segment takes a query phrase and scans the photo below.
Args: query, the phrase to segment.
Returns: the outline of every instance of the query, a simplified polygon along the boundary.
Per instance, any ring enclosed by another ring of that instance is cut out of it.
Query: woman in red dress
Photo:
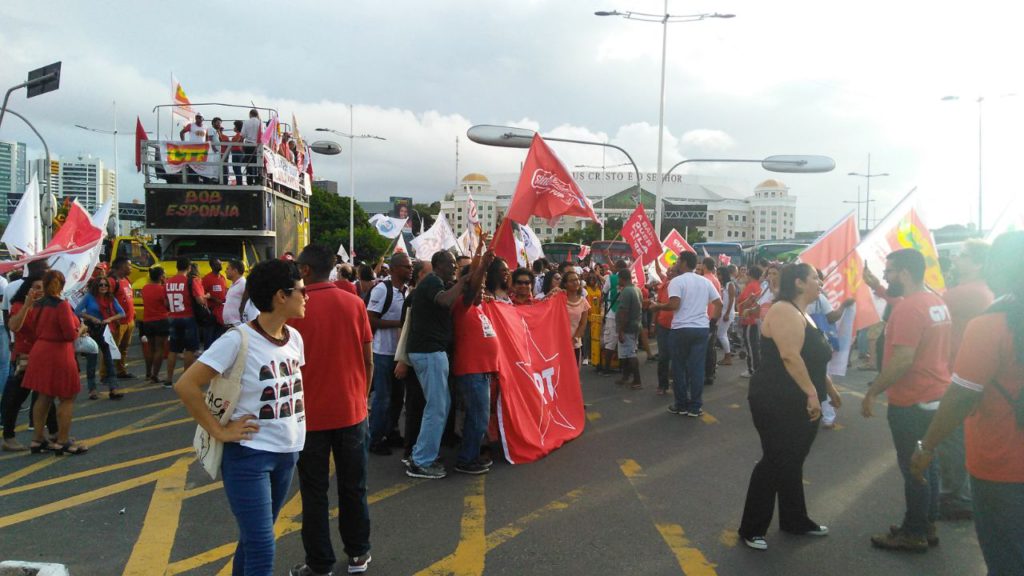
[[[39,396],[33,408],[34,422],[43,422],[54,400],[58,399],[57,408],[58,428],[57,443],[49,446],[57,455],[86,453],[87,447],[73,442],[69,438],[74,399],[81,389],[73,342],[85,331],[69,303],[60,298],[66,279],[60,271],[50,270],[43,275],[44,296],[36,305],[38,309],[34,330],[36,339],[29,356],[29,360],[22,386],[38,392]],[[44,426],[36,426],[33,445],[43,446],[49,444],[44,435]]]

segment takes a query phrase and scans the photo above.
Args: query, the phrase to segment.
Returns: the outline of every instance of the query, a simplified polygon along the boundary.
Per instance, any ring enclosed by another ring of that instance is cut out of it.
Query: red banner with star
[[[513,464],[536,461],[583,433],[585,414],[578,370],[573,349],[564,292],[531,305],[517,306],[496,302],[485,302],[484,307],[500,341],[499,373],[498,423],[507,460]]]

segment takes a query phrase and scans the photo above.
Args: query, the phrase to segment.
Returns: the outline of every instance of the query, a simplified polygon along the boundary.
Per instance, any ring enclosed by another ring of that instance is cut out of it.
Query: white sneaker
[[[768,546],[766,541],[764,537],[759,537],[745,538],[744,536],[743,540],[746,546],[753,549],[758,550],[767,550]]]
[[[751,377],[751,373],[748,371],[744,371],[739,375],[743,378],[749,378]]]

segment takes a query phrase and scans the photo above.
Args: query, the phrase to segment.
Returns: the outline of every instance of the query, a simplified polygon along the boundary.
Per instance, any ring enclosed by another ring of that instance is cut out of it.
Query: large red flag
[[[662,252],[662,247],[655,230],[642,205],[638,205],[630,216],[625,222],[621,232],[624,239],[632,248],[634,259],[646,265],[654,261]]]
[[[825,275],[824,291],[834,309],[840,306],[845,300],[853,298],[857,305],[853,328],[854,332],[878,323],[880,320],[869,289],[864,282],[862,277],[863,261],[855,248],[859,242],[859,233],[857,228],[855,215],[851,213],[832,228],[824,233],[817,241],[799,255],[800,261],[809,264],[822,271]]]
[[[514,464],[536,461],[583,433],[586,418],[571,336],[564,292],[532,305],[516,306],[491,301],[484,303],[484,309],[496,331],[500,342],[498,420],[507,460]]]
[[[563,164],[550,149],[539,135],[535,134],[506,217],[520,224],[528,224],[530,216],[538,216],[553,221],[564,215],[586,217],[600,224],[592,205],[576,184]]]
[[[142,141],[146,140],[147,134],[142,125],[139,117],[137,116],[136,136],[135,143],[135,164],[138,172],[141,171],[142,165]]]
[[[42,259],[59,254],[79,254],[90,250],[98,245],[103,237],[103,229],[93,224],[88,214],[77,201],[71,203],[66,219],[44,250],[36,253],[35,255],[14,261],[0,262],[0,274],[6,273],[33,261]]]
[[[504,259],[511,270],[516,269],[518,260],[516,245],[514,234],[514,224],[506,217],[502,221],[495,233],[491,243],[491,247],[496,255]]]

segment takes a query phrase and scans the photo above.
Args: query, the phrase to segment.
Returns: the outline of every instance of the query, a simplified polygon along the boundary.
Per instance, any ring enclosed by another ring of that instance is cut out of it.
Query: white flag
[[[541,242],[531,228],[525,225],[519,225],[520,230],[522,237],[523,248],[530,263],[544,256]]]
[[[42,235],[42,223],[40,209],[40,190],[36,175],[34,173],[25,191],[0,240],[7,246],[12,255],[20,256],[33,255],[43,248]]]
[[[422,260],[428,260],[438,251],[451,249],[457,245],[457,239],[443,213],[438,215],[437,219],[431,228],[411,241],[411,246],[415,252],[416,258]]]
[[[336,254],[341,257],[342,262],[347,263],[351,261],[351,259],[346,250],[344,243],[340,244]]]
[[[408,249],[404,240],[404,235],[399,235],[393,251],[393,254],[397,253],[401,253],[408,254]]]
[[[382,214],[377,214],[370,218],[369,222],[375,226],[379,234],[392,240],[402,233],[408,218],[402,219],[389,217]]]
[[[477,237],[473,232],[473,228],[468,228],[463,234],[458,237],[456,249],[462,256],[471,256],[475,253],[475,248],[478,243]]]

